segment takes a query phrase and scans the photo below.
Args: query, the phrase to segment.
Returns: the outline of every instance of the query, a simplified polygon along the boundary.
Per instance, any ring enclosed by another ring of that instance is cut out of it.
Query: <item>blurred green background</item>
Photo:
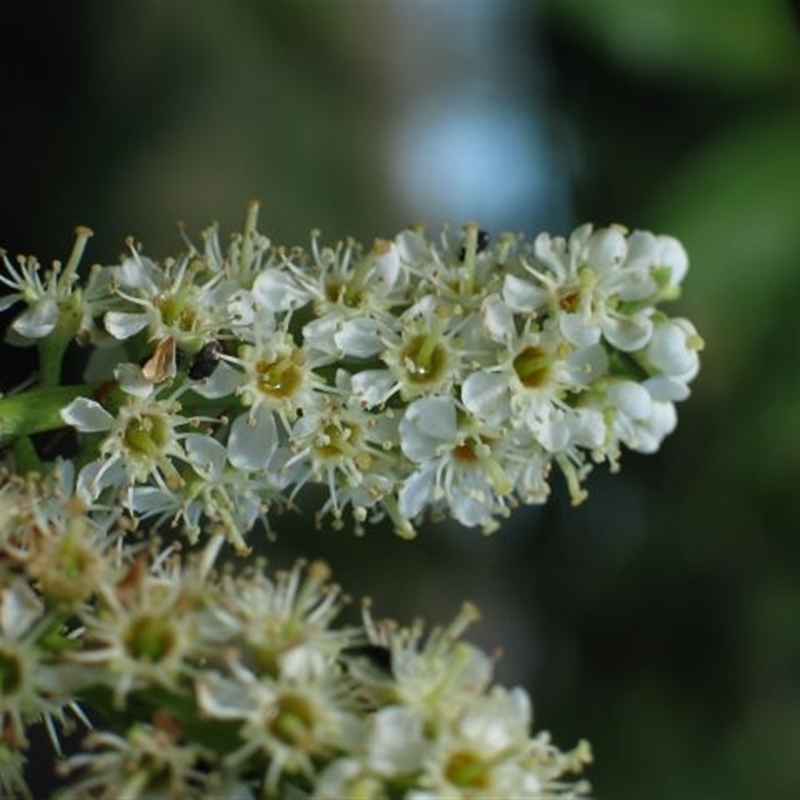
[[[490,650],[502,648],[498,679],[531,690],[538,720],[564,748],[585,735],[597,753],[591,777],[598,798],[799,798],[800,790],[800,541],[797,533],[800,431],[800,12],[788,0],[497,0],[139,1],[36,3],[6,0],[0,6],[0,115],[0,244],[12,253],[36,253],[45,261],[67,255],[76,223],[95,229],[89,259],[110,264],[133,232],[155,258],[179,251],[178,218],[193,232],[218,219],[224,231],[239,228],[247,199],[262,200],[261,229],[277,242],[303,243],[314,226],[328,238],[390,236],[409,222],[477,219],[484,228],[566,233],[579,221],[616,222],[679,236],[693,262],[678,310],[695,321],[708,345],[692,398],[679,408],[680,425],[655,458],[626,454],[620,475],[594,472],[588,502],[573,510],[560,484],[547,507],[520,511],[493,537],[456,527],[428,525],[410,545],[380,528],[357,540],[350,531],[313,530],[313,496],[303,517],[276,520],[278,542],[264,547],[273,564],[288,565],[299,555],[325,558],[352,596],[372,595],[378,615],[445,623],[468,597],[484,612],[471,637]],[[13,352],[2,350],[2,385],[26,368]]]

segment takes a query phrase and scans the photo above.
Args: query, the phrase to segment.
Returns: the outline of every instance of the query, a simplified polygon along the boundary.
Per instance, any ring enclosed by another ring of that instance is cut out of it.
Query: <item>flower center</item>
[[[295,348],[290,355],[280,357],[270,363],[261,358],[255,365],[258,389],[263,393],[277,399],[290,398],[297,390],[302,380],[302,372],[301,367],[304,360],[303,354],[299,349]]]
[[[447,351],[438,341],[438,337],[431,335],[417,335],[412,338],[401,351],[401,358],[408,380],[415,384],[434,384],[440,381],[445,375],[447,366]]]
[[[284,695],[278,699],[276,706],[276,712],[269,724],[269,731],[283,742],[293,746],[302,745],[310,740],[314,719],[313,713],[308,703],[304,698],[294,695]]]
[[[317,446],[316,451],[321,458],[332,459],[342,456],[349,456],[353,454],[359,438],[357,428],[344,425],[340,427],[332,422],[324,427],[323,434],[321,438],[324,443]]]
[[[461,751],[453,754],[448,761],[445,770],[448,781],[455,786],[472,789],[485,790],[489,788],[489,770],[486,764],[474,753],[467,751]]]
[[[456,461],[471,463],[478,460],[478,456],[475,450],[474,445],[470,442],[465,442],[453,448],[452,453],[452,458]]]
[[[580,297],[580,292],[576,290],[570,290],[562,294],[559,298],[559,308],[566,313],[573,313],[577,311]]]
[[[21,689],[23,670],[19,657],[12,651],[4,648],[0,650],[0,696],[9,696]]]
[[[174,650],[176,643],[176,637],[174,629],[169,620],[152,615],[142,615],[131,622],[124,635],[123,640],[127,651],[135,660],[145,660],[155,663],[163,661]]]
[[[161,416],[147,414],[130,421],[125,430],[124,441],[127,448],[132,454],[151,456],[161,453],[170,440],[170,427]]]
[[[537,388],[546,384],[550,376],[551,357],[543,349],[536,346],[528,346],[517,355],[513,362],[513,367],[521,383],[527,388]]]
[[[169,326],[176,326],[180,329],[186,331],[193,331],[196,323],[197,316],[193,309],[186,303],[184,298],[179,295],[163,295],[156,299],[155,304],[159,310],[165,324]]]
[[[125,444],[131,452],[143,455],[152,455],[160,452],[169,443],[170,435],[170,426],[160,417],[153,414],[145,414],[145,415],[131,420],[125,430]]]

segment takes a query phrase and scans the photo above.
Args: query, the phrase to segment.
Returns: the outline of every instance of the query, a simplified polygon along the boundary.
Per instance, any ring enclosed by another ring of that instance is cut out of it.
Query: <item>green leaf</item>
[[[706,0],[699,2],[684,0],[551,0],[547,8],[570,29],[592,42],[625,68],[661,79],[686,81],[694,86],[717,87],[739,93],[778,84],[789,85],[795,78],[797,59],[797,41],[795,25],[789,4],[780,0]]]
[[[794,110],[774,112],[770,117],[751,120],[725,132],[675,168],[673,180],[665,186],[652,215],[664,230],[682,239],[692,261],[683,301],[708,344],[708,350],[725,369],[738,370],[749,369],[754,358],[763,357],[764,336],[789,293],[796,294],[800,272],[800,167],[800,113]]]

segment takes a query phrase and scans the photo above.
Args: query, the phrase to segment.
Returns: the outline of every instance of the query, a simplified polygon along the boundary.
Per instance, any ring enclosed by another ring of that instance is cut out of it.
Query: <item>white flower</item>
[[[301,411],[313,408],[319,400],[318,394],[324,387],[323,381],[314,372],[315,363],[311,361],[306,350],[297,344],[291,333],[256,325],[250,342],[241,346],[237,356],[229,356],[224,359],[241,371],[240,382],[236,390],[242,401],[249,409],[250,424],[256,423],[256,409],[263,408],[274,413],[288,430]]]
[[[12,329],[22,336],[31,339],[39,339],[49,336],[60,323],[68,338],[91,329],[93,309],[74,285],[78,278],[77,269],[92,230],[80,226],[76,231],[76,240],[66,267],[62,270],[60,262],[55,262],[52,268],[42,277],[42,268],[35,258],[18,258],[16,267],[9,261],[4,251],[0,251],[0,255],[7,274],[0,273],[0,283],[12,289],[11,293],[0,298],[0,313],[20,301],[25,302],[29,307],[12,322]]]
[[[636,258],[629,258],[629,244],[623,231],[615,227],[595,230],[588,224],[574,231],[568,242],[561,238],[552,238],[547,234],[540,234],[534,242],[535,264],[522,263],[537,284],[532,287],[515,278],[508,278],[504,287],[504,300],[515,309],[532,311],[543,310],[556,320],[564,337],[577,347],[597,343],[601,337],[620,350],[631,351],[639,349],[647,343],[652,331],[649,306],[643,301],[656,293],[657,284],[652,274],[653,263],[636,253]],[[543,299],[540,288],[546,289],[547,308],[540,308]]]
[[[69,710],[88,725],[85,717],[75,701],[69,699],[69,687],[63,684],[63,675],[50,663],[50,659],[38,641],[57,621],[45,608],[42,600],[23,578],[10,578],[3,569],[0,590],[0,678],[0,726],[5,732],[6,741],[21,747],[27,746],[26,728],[31,722],[43,720],[52,743],[57,752],[61,752],[55,723],[66,723],[65,710]]]
[[[189,541],[196,541],[203,530],[210,535],[220,530],[240,554],[248,552],[246,537],[258,519],[267,527],[266,513],[269,509],[271,500],[280,496],[280,477],[268,471],[255,475],[247,473],[229,463],[230,453],[223,444],[208,435],[190,433],[183,438],[186,459],[194,474],[184,473],[185,485],[178,491],[166,491],[154,486],[134,487],[131,491],[131,508],[143,518],[156,516],[159,521],[171,518],[174,523],[182,523]],[[260,441],[257,434],[253,441]]]
[[[60,800],[79,800],[90,797],[100,800],[116,800],[120,798],[135,800],[158,797],[183,798],[195,798],[208,797],[217,787],[209,784],[209,765],[214,763],[214,753],[199,744],[178,742],[174,733],[151,724],[133,723],[123,736],[109,732],[92,732],[84,741],[87,751],[70,756],[60,767],[61,774],[78,776],[65,788],[58,791]]]
[[[666,235],[657,235],[644,231],[635,231],[628,236],[627,264],[633,267],[640,265],[650,273],[657,285],[657,293],[647,299],[652,303],[661,300],[675,299],[679,294],[681,284],[688,270],[689,263],[687,254],[682,244],[676,238]]]
[[[399,293],[406,281],[399,249],[395,243],[384,240],[376,240],[371,251],[365,255],[357,253],[351,240],[345,246],[340,242],[335,251],[329,248],[318,249],[318,231],[312,235],[313,270],[310,274],[303,264],[295,269],[296,276],[313,296],[316,318],[303,327],[303,337],[310,347],[340,359],[346,357],[367,358],[378,354],[382,349],[387,330],[395,323],[389,309],[406,300]]]
[[[353,393],[368,407],[380,406],[396,394],[405,402],[420,396],[447,393],[459,377],[462,356],[456,342],[465,325],[453,306],[440,302],[434,295],[425,295],[396,320],[392,329],[383,330],[384,340],[380,358],[386,365],[386,369],[366,369],[352,376]]]
[[[651,453],[656,451],[665,437],[676,427],[677,421],[674,405],[670,402],[654,400],[646,387],[629,380],[615,380],[610,383],[603,397],[599,400],[591,399],[591,404],[600,402],[605,418],[609,420],[610,441],[606,443],[607,457],[614,463],[618,456],[617,440],[633,450],[644,453]]]
[[[505,509],[506,500],[513,488],[513,483],[507,475],[503,461],[503,439],[486,435],[479,426],[459,425],[457,408],[452,398],[439,397],[418,399],[409,406],[400,423],[400,441],[403,452],[415,465],[415,470],[404,482],[399,493],[399,511],[410,519],[418,516],[426,506],[445,506],[456,520],[467,526],[490,525],[494,516]]]
[[[152,480],[164,491],[173,491],[184,483],[172,460],[186,460],[181,440],[185,434],[176,430],[189,423],[189,419],[180,415],[180,404],[173,398],[157,399],[151,390],[151,395],[128,394],[114,416],[95,400],[83,397],[76,398],[61,411],[63,421],[83,433],[107,432],[98,447],[99,457],[82,468],[79,483],[90,499],[96,499],[106,487],[122,488]]]
[[[447,627],[432,629],[426,637],[421,621],[406,629],[389,622],[378,622],[373,619],[368,605],[362,609],[364,627],[371,643],[385,647],[390,651],[392,674],[396,683],[392,695],[396,704],[411,709],[425,721],[435,724],[449,717],[453,711],[467,705],[489,685],[492,672],[492,659],[480,649],[460,640],[460,634],[480,617],[478,610],[471,604],[465,603],[458,614]],[[374,688],[378,697],[385,688],[381,682],[376,682],[374,687],[366,686],[367,690]]]
[[[242,287],[231,280],[226,280],[223,273],[206,273],[203,263],[192,250],[177,260],[169,259],[160,265],[144,256],[131,244],[131,255],[112,270],[117,296],[122,301],[117,308],[106,313],[104,319],[106,330],[116,339],[125,340],[146,329],[149,338],[159,341],[171,337],[180,348],[196,353],[210,339],[216,338],[223,329],[236,330],[248,321],[247,316],[243,319],[239,309]]]
[[[495,357],[495,364],[471,373],[462,384],[461,399],[467,409],[489,425],[498,426],[508,423],[514,428],[526,427],[546,449],[555,452],[565,449],[570,441],[570,407],[565,401],[571,396],[576,396],[606,372],[608,359],[603,348],[597,344],[576,348],[566,342],[556,328],[534,329],[529,320],[520,334],[511,315],[503,314],[502,302],[495,298],[484,305],[484,316],[489,318],[486,324],[504,344]]]
[[[462,235],[453,235],[446,227],[442,232],[438,242],[429,242],[425,239],[421,228],[407,230],[397,238],[403,260],[409,264],[409,270],[416,278],[421,289],[445,300],[453,305],[470,311],[478,307],[486,295],[499,289],[502,280],[503,266],[509,250],[516,238],[506,233],[498,237],[497,243],[489,243],[490,236],[475,223],[467,223],[462,226]]]
[[[640,361],[653,376],[644,382],[654,399],[662,401],[680,401],[686,399],[689,394],[688,383],[692,381],[699,371],[699,353],[703,347],[703,342],[691,321],[681,318],[675,318],[656,322],[652,338],[639,357]]]
[[[395,488],[396,457],[388,452],[397,444],[397,433],[393,415],[368,411],[358,401],[352,392],[350,376],[342,369],[336,375],[336,393],[327,394],[322,403],[304,413],[291,430],[283,471],[294,488],[290,500],[306,484],[313,481],[327,487],[330,496],[319,511],[318,517],[332,511],[335,525],[345,506],[352,503],[357,522],[363,521],[369,509]]]

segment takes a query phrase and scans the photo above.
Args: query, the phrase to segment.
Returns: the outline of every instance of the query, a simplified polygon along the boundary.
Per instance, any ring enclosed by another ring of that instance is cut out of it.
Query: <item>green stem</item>
[[[0,445],[5,445],[11,440],[24,436],[64,428],[65,424],[60,415],[61,409],[74,399],[81,396],[91,397],[93,392],[101,383],[97,383],[37,388],[0,398]]]
[[[39,357],[39,369],[38,382],[41,387],[51,388],[59,386],[61,377],[61,368],[65,352],[69,343],[69,339],[56,335],[52,335],[39,341],[38,347]]]
[[[42,463],[29,437],[23,436],[16,439],[13,446],[14,455],[16,470],[20,475],[26,475],[32,473],[42,473]]]

